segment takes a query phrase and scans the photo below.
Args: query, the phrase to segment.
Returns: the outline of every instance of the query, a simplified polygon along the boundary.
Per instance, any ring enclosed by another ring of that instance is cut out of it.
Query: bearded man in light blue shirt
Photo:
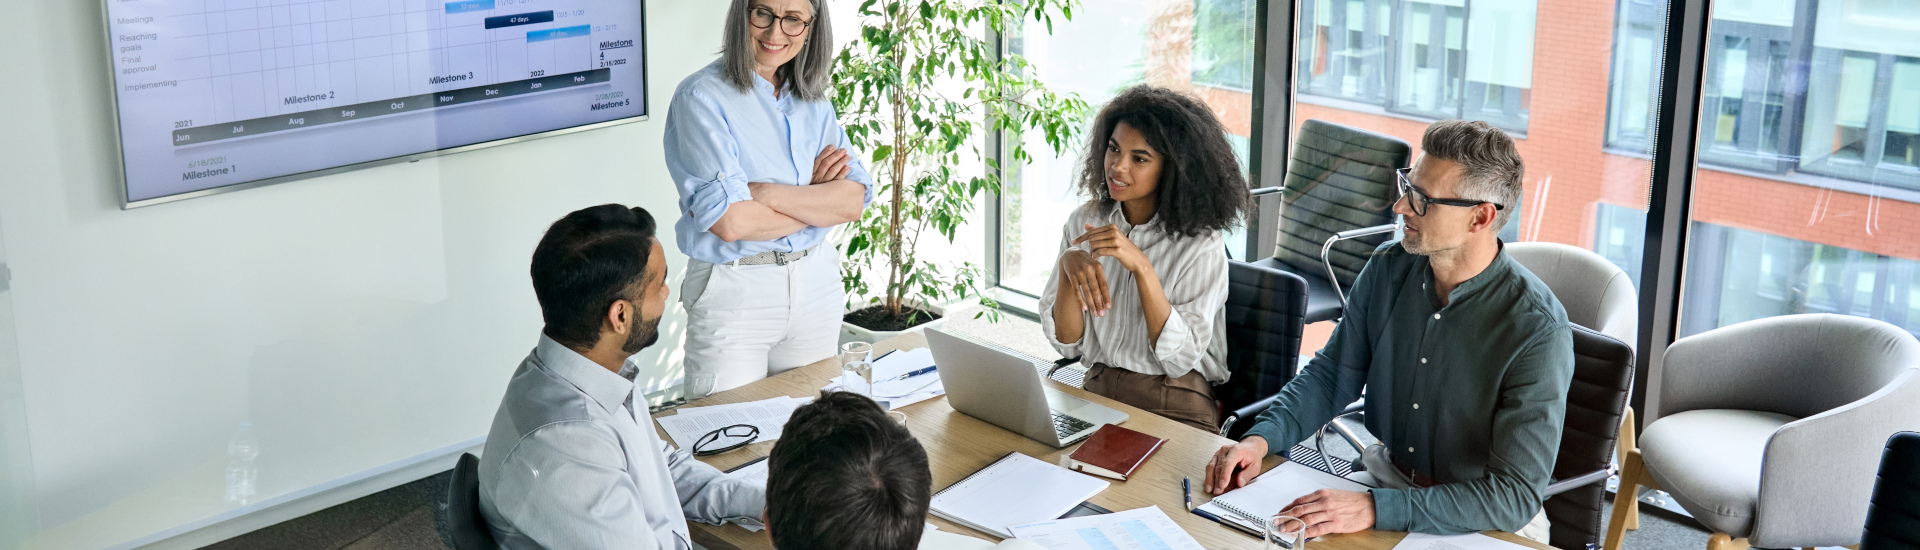
[[[611,204],[575,211],[553,224],[534,251],[531,275],[546,327],[537,345],[513,375],[490,430],[478,470],[481,511],[496,542],[506,550],[612,548],[679,550],[692,548],[687,518],[715,523],[733,518],[761,518],[765,507],[764,486],[728,476],[661,441],[645,415],[628,358],[657,341],[657,326],[669,298],[665,261],[653,218],[643,209]]]

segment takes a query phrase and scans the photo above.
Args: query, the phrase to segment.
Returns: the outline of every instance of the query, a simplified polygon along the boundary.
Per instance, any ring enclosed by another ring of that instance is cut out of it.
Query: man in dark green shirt
[[[1570,328],[1564,309],[1545,284],[1506,254],[1497,236],[1518,200],[1524,167],[1510,137],[1483,122],[1443,121],[1430,126],[1422,140],[1423,157],[1400,179],[1401,197],[1392,208],[1404,217],[1404,238],[1380,246],[1355,282],[1342,319],[1325,348],[1283,390],[1276,404],[1261,414],[1241,442],[1222,448],[1209,465],[1206,486],[1215,495],[1251,481],[1266,453],[1283,451],[1310,435],[1366,392],[1366,426],[1381,440],[1393,465],[1414,486],[1357,492],[1323,490],[1297,500],[1283,513],[1307,521],[1309,536],[1369,529],[1449,534],[1494,530],[1519,532],[1545,541],[1545,520],[1539,513],[1562,433],[1567,393],[1574,367]]]

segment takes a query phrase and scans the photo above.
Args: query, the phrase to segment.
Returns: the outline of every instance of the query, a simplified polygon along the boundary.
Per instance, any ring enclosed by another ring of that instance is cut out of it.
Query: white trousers
[[[737,387],[836,355],[845,297],[839,270],[840,264],[837,248],[824,243],[803,259],[783,266],[774,264],[742,266],[709,263],[690,258],[680,297],[689,314],[685,348],[685,394],[690,400]]]

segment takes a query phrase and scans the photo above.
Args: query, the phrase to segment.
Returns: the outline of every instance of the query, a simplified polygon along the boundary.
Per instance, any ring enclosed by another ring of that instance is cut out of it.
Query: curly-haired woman
[[[1066,357],[1080,356],[1089,367],[1085,389],[1209,432],[1217,428],[1219,412],[1210,386],[1226,381],[1224,307],[1228,291],[1224,231],[1240,222],[1252,205],[1246,182],[1221,124],[1201,101],[1166,89],[1143,85],[1128,89],[1108,103],[1096,119],[1078,184],[1090,200],[1072,214],[1063,229],[1062,250],[1041,302],[1043,330],[1055,348]]]

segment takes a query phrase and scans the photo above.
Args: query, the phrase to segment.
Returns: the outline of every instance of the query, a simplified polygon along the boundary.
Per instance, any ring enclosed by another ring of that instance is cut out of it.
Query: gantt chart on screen
[[[632,0],[107,0],[128,200],[132,202],[381,160],[646,114],[642,3]]]

